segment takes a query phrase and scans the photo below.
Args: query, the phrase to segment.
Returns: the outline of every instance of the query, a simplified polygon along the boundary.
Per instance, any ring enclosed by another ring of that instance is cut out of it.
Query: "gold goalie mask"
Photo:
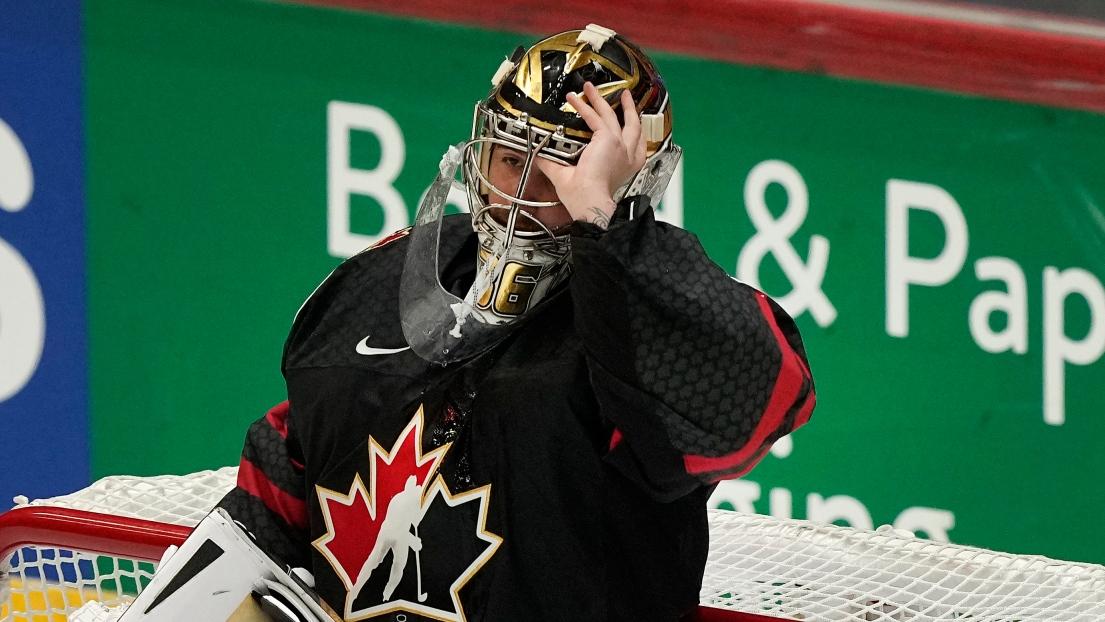
[[[648,195],[653,205],[660,201],[681,156],[681,149],[671,141],[671,112],[667,89],[650,59],[636,46],[607,28],[591,24],[584,29],[555,34],[526,49],[519,47],[494,73],[490,94],[475,105],[471,139],[445,153],[438,178],[423,200],[412,236],[401,296],[405,332],[412,349],[428,360],[445,363],[466,358],[494,344],[515,323],[567,278],[570,243],[567,227],[551,228],[533,213],[558,206],[558,202],[527,200],[525,190],[540,157],[573,167],[591,140],[592,131],[566,98],[569,93],[582,93],[585,82],[592,82],[621,119],[621,91],[628,90],[641,117],[648,158],[640,171],[613,194],[616,202],[627,196]],[[448,293],[438,283],[436,262],[443,205],[451,191],[461,191],[454,179],[456,167],[463,164],[463,190],[467,195],[473,226],[479,241],[476,279],[463,299]],[[519,154],[520,178],[516,187],[496,188],[488,175],[494,150],[508,149]],[[423,260],[433,255],[432,268]],[[436,288],[426,291],[431,279]]]

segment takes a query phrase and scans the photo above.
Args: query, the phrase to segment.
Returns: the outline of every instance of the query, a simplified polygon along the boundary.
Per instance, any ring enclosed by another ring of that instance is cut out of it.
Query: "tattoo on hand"
[[[598,207],[591,207],[590,210],[593,215],[589,222],[603,229],[607,229],[610,223],[610,216]]]

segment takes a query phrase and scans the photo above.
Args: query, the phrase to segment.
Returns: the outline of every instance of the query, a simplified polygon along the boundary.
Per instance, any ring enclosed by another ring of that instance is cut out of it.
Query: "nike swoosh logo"
[[[356,348],[356,352],[361,355],[370,356],[396,354],[410,349],[409,346],[401,348],[377,348],[369,346],[368,343],[370,336],[366,336],[362,341],[358,342]]]

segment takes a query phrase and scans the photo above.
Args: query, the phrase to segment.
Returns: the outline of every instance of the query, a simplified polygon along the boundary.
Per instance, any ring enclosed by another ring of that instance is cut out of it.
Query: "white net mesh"
[[[195,526],[234,485],[237,475],[237,467],[225,467],[214,471],[202,471],[182,476],[174,475],[148,477],[120,476],[106,477],[75,493],[57,497],[31,501],[28,505],[62,507],[176,525]]]
[[[132,599],[151,579],[156,565],[149,561],[77,551],[47,546],[26,546],[18,549],[0,561],[0,622],[63,622],[68,614],[90,600],[114,605]],[[185,526],[194,526],[235,483],[237,469],[228,467],[215,471],[206,471],[183,476],[138,477],[124,476],[108,477],[76,493],[48,499],[35,500],[21,507],[57,507]],[[0,554],[7,547],[0,541]]]
[[[0,577],[0,620],[16,622],[60,622],[65,620],[67,614],[92,599],[112,606],[133,598],[151,580],[155,564],[121,557],[113,557],[46,547],[26,547],[19,550],[7,561],[12,569],[7,578]]]
[[[710,606],[782,617],[794,620],[846,620],[911,621],[934,620],[1085,622],[1105,620],[1105,566],[1057,561],[1043,557],[1005,554],[971,547],[923,540],[884,527],[874,532],[770,517],[711,511],[711,549],[700,602]]]
[[[874,621],[970,620],[974,622],[1105,621],[1105,567],[997,552],[913,538],[885,528],[875,532],[732,512],[710,511],[711,550],[701,596],[704,606],[795,620]],[[0,622],[55,622],[91,599],[111,604],[133,597],[151,579],[153,562],[38,546],[21,548],[0,563]],[[237,470],[228,468],[185,476],[107,478],[76,494],[31,502],[30,506],[62,507],[186,526],[194,526],[234,483]]]

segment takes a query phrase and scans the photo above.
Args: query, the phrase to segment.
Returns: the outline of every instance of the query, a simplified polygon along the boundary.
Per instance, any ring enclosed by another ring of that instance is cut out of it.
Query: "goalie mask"
[[[660,201],[682,153],[671,139],[671,114],[667,90],[651,61],[640,49],[611,30],[591,24],[582,30],[567,31],[544,39],[527,50],[520,47],[495,72],[489,96],[476,104],[470,141],[447,152],[437,180],[425,196],[413,229],[401,294],[405,332],[412,349],[425,359],[443,363],[464,359],[489,347],[568,276],[570,217],[553,194],[534,192],[534,185],[548,182],[537,169],[536,157],[573,167],[593,133],[566,98],[569,93],[582,93],[585,82],[591,82],[622,120],[621,91],[629,90],[641,119],[646,144],[646,164],[612,196],[615,202],[627,196],[648,195],[653,205]],[[450,191],[461,191],[452,173],[460,163],[473,226],[479,242],[476,279],[462,299],[440,286],[436,264],[440,251],[440,219]],[[493,175],[493,165],[509,157],[513,175]]]

